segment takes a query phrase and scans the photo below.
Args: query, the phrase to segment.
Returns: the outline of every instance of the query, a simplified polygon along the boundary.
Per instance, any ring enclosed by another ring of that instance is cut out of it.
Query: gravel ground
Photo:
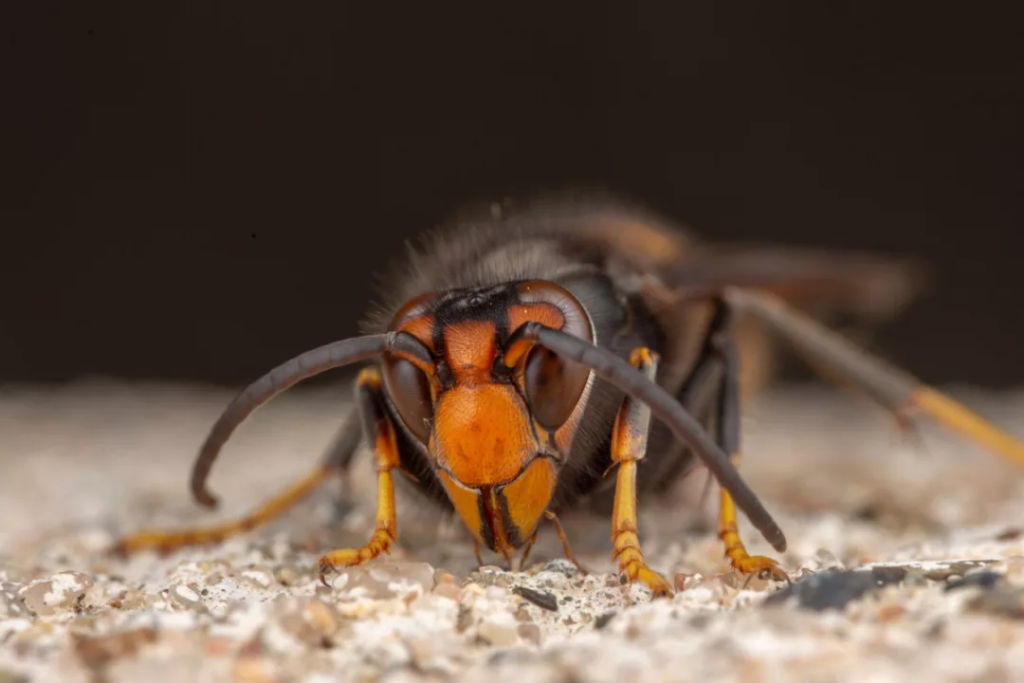
[[[465,531],[404,488],[399,493],[401,542],[389,558],[335,575],[331,589],[319,584],[313,569],[321,551],[363,542],[372,528],[368,457],[361,457],[344,507],[337,503],[341,488],[329,485],[277,522],[217,546],[117,560],[104,552],[118,535],[145,527],[204,523],[244,512],[305,472],[319,457],[347,409],[348,388],[292,391],[258,412],[230,441],[211,478],[223,506],[215,514],[193,505],[186,488],[194,451],[231,394],[205,388],[89,383],[58,389],[6,387],[0,398],[0,683],[20,681],[421,681],[672,681],[1024,681],[1024,473],[944,430],[923,426],[919,441],[902,437],[889,417],[834,391],[774,393],[750,408],[745,420],[744,474],[788,532],[789,550],[779,558],[794,578],[794,587],[755,579],[746,584],[726,566],[713,530],[715,495],[700,505],[701,474],[684,481],[672,505],[642,501],[641,528],[649,561],[682,588],[672,599],[652,601],[643,587],[621,585],[609,560],[608,520],[584,516],[562,520],[589,573],[581,576],[561,555],[554,531],[546,527],[525,573],[476,566]],[[994,396],[976,392],[961,396],[1018,435],[1024,393]],[[743,527],[751,552],[772,554],[766,543]]]

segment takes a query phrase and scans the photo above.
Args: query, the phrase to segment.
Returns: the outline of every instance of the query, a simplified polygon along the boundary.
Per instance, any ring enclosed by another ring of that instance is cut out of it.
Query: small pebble
[[[440,582],[434,587],[433,592],[435,595],[455,601],[459,601],[462,594],[462,588],[453,582],[445,581]]]
[[[558,573],[568,576],[573,576],[579,574],[579,569],[569,560],[563,558],[550,561],[544,567],[542,571]]]
[[[503,588],[498,586],[488,586],[485,590],[484,596],[488,599],[494,601],[503,601],[507,595],[507,591]]]
[[[77,572],[69,571],[56,574],[46,579],[34,581],[20,589],[18,596],[29,610],[36,615],[47,616],[73,610],[78,601],[94,584],[94,580],[90,576]]]
[[[1024,589],[1013,587],[1007,584],[999,582],[969,601],[965,606],[968,611],[993,614],[1014,619],[1024,619]]]
[[[976,562],[964,561],[962,562],[953,562],[925,572],[926,578],[935,581],[945,581],[952,577],[963,576],[971,570],[983,565]]]
[[[541,608],[553,612],[557,612],[559,608],[556,596],[547,592],[538,591],[528,587],[522,586],[513,587],[513,592]]]
[[[315,599],[310,601],[306,604],[305,613],[307,619],[312,626],[327,634],[335,632],[338,628],[338,623],[336,613],[327,604],[320,600]]]
[[[842,610],[850,603],[881,587],[899,582],[906,573],[898,567],[883,567],[870,570],[837,571],[817,573],[789,586],[765,599],[765,605],[778,605],[795,598],[798,605],[803,608],[818,611],[834,609]]]
[[[542,640],[542,633],[540,627],[534,623],[521,623],[517,628],[517,634],[526,642],[536,645],[540,645]]]
[[[299,641],[315,647],[328,646],[332,644],[332,638],[340,630],[340,618],[334,608],[318,598],[306,599],[282,596],[275,601],[276,620],[281,629]]]
[[[971,587],[992,588],[998,583],[1004,580],[1003,574],[996,572],[985,570],[983,571],[971,572],[967,574],[962,578],[949,581],[946,585],[944,590],[948,592],[962,588]]]
[[[1005,562],[1006,566],[1006,575],[1015,577],[1024,574],[1024,557],[1020,556],[1014,556],[1012,557],[1008,557]]]
[[[241,658],[235,664],[232,669],[232,680],[238,681],[244,683],[271,683],[274,679],[272,672],[272,668],[267,660],[256,658]]]
[[[273,574],[269,570],[258,568],[244,571],[240,574],[243,581],[247,582],[254,587],[260,589],[267,589],[273,584],[274,580]]]
[[[533,617],[530,612],[529,602],[520,602],[517,607],[514,616],[516,620],[524,623],[533,622]]]
[[[681,592],[687,589],[687,584],[693,581],[699,576],[698,574],[676,573],[673,578],[673,584],[675,592]]]
[[[905,579],[909,571],[905,567],[895,566],[876,566],[871,569],[871,574],[877,579],[881,580],[886,585],[897,583]]]
[[[901,605],[895,604],[889,604],[881,608],[878,612],[878,617],[880,621],[885,622],[893,621],[901,617],[907,613],[906,608]]]
[[[482,622],[477,629],[477,634],[493,646],[506,647],[516,644],[519,637],[518,624],[506,614],[499,613],[490,617]]]
[[[352,592],[374,599],[386,599],[409,592],[409,589],[422,593],[432,590],[434,586],[434,568],[428,564],[423,562],[390,561],[378,563],[370,563],[340,570],[332,582],[335,589]]]
[[[301,578],[301,574],[294,567],[285,565],[280,567],[275,571],[274,576],[277,581],[284,586],[292,586],[297,584]]]
[[[207,611],[200,595],[190,587],[182,584],[178,584],[171,587],[168,593],[169,601],[174,605],[182,609],[203,613]]]
[[[827,549],[821,548],[815,553],[814,560],[819,569],[842,569],[842,564],[834,554]]]
[[[8,583],[0,584],[0,619],[9,618],[16,618],[28,616],[29,612],[21,597],[19,597],[17,584]]]
[[[119,599],[120,604],[119,609],[130,611],[144,609],[147,605],[147,596],[141,589],[135,588],[130,588]]]
[[[468,630],[472,626],[473,620],[473,613],[472,608],[467,605],[460,605],[456,621],[456,632],[461,634]]]
[[[501,588],[507,588],[511,586],[515,583],[515,578],[510,574],[496,567],[484,567],[470,575],[473,582],[485,587],[495,586]]]
[[[105,666],[113,661],[126,658],[133,655],[145,646],[156,643],[158,639],[158,631],[153,628],[143,628],[98,636],[72,635],[72,640],[76,654],[86,666],[93,669]]]

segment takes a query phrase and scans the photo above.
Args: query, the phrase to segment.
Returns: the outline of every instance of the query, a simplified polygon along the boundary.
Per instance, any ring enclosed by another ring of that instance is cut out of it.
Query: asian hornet
[[[742,400],[771,379],[772,339],[783,338],[828,378],[862,390],[900,418],[917,411],[960,431],[1014,462],[1024,464],[1024,446],[962,405],[879,360],[812,317],[808,310],[820,306],[887,315],[901,306],[920,280],[913,264],[872,257],[807,250],[708,245],[685,229],[642,210],[609,200],[564,198],[464,216],[411,250],[387,278],[381,304],[367,316],[362,336],[326,344],[281,364],[242,391],[214,424],[194,464],[190,487],[197,502],[212,507],[217,501],[205,486],[212,465],[232,431],[257,408],[300,381],[334,368],[367,361],[355,382],[358,409],[343,426],[335,446],[313,473],[243,519],[207,529],[141,532],[118,543],[121,552],[213,542],[260,525],[305,497],[328,477],[344,471],[360,442],[372,447],[378,486],[375,532],[363,548],[329,551],[319,562],[320,574],[375,559],[397,541],[394,473],[404,472],[435,501],[458,514],[480,545],[507,558],[530,548],[542,519],[552,520],[571,559],[572,555],[556,514],[595,496],[611,496],[611,543],[620,573],[659,594],[671,593],[670,583],[644,561],[637,520],[638,496],[661,495],[672,482],[703,465],[720,485],[719,536],[732,566],[741,573],[787,576],[773,558],[748,555],[737,529],[737,508],[780,554],[786,547],[785,535],[735,468],[741,451],[739,417]]]

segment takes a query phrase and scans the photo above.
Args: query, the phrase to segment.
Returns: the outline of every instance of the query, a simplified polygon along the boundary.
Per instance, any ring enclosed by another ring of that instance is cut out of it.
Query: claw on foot
[[[386,530],[378,529],[368,544],[358,549],[343,549],[335,550],[321,557],[318,562],[320,580],[325,586],[330,587],[327,577],[328,574],[336,573],[340,568],[360,565],[378,557],[382,554],[390,555],[390,546],[393,539]]]
[[[628,527],[619,532],[616,538],[614,556],[618,559],[620,572],[624,574],[631,582],[640,581],[646,585],[652,592],[655,598],[669,596],[673,594],[672,586],[667,580],[648,566],[640,550],[636,532]]]
[[[673,595],[673,589],[670,583],[666,579],[656,572],[651,569],[643,562],[634,560],[627,565],[623,570],[627,577],[632,581],[640,581],[650,589],[654,598],[667,597]]]
[[[765,556],[748,556],[732,561],[733,569],[748,576],[744,586],[755,576],[766,579],[791,583],[790,577],[777,561]]]

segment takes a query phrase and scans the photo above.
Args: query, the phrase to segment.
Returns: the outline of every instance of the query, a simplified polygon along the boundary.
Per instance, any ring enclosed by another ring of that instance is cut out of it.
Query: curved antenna
[[[299,355],[274,368],[242,391],[227,407],[212,428],[202,446],[193,467],[191,479],[191,490],[194,498],[205,507],[215,507],[218,501],[206,487],[206,482],[213,464],[224,444],[234,431],[248,416],[275,396],[301,381],[328,370],[359,362],[380,354],[395,345],[396,333],[357,337],[330,343]]]
[[[652,414],[668,426],[675,435],[691,447],[724,489],[728,491],[735,503],[778,552],[784,552],[787,545],[783,532],[731,463],[728,457],[684,407],[660,386],[649,380],[628,362],[602,347],[536,322],[528,322],[521,326],[509,339],[505,348],[512,349],[514,344],[532,340],[556,353],[590,368],[596,374],[632,397],[648,405]]]

